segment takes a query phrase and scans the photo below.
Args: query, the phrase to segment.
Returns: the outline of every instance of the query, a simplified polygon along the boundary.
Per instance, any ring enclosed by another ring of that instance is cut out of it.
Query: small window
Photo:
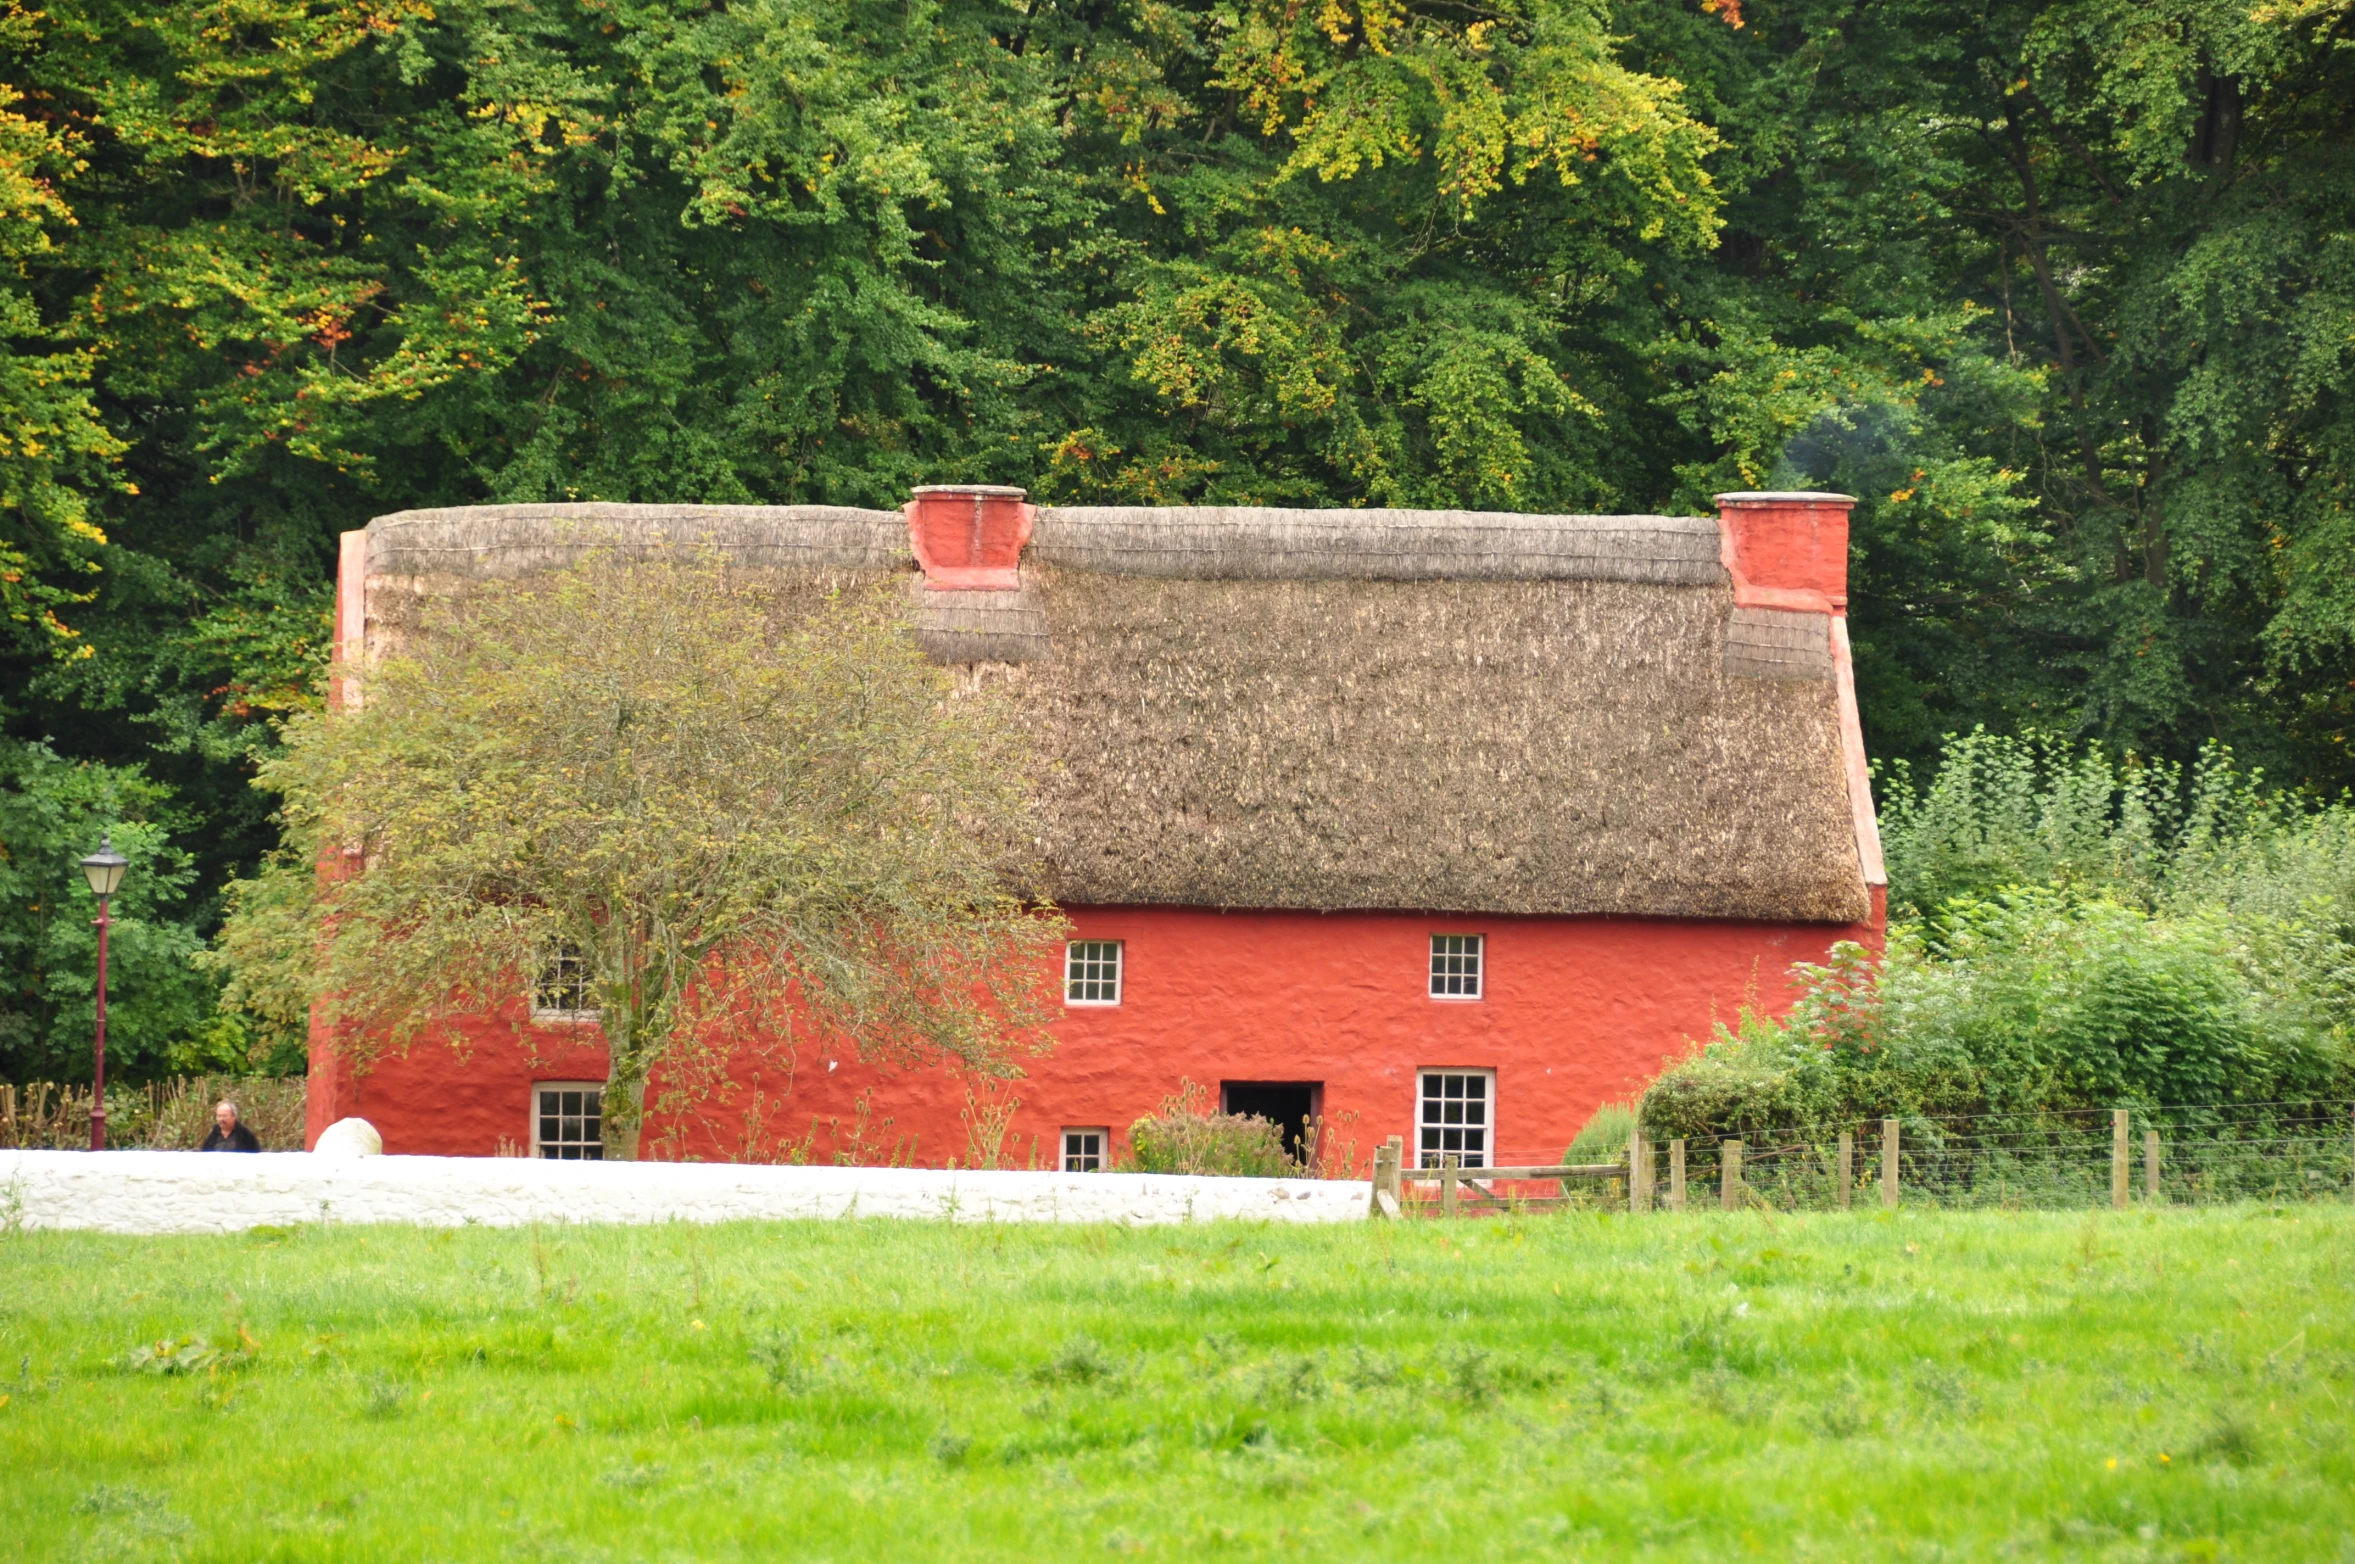
[[[602,1160],[601,1123],[602,1084],[588,1083],[545,1083],[534,1086],[533,1154],[542,1158],[568,1160]]]
[[[1445,1156],[1454,1155],[1461,1167],[1489,1166],[1490,1139],[1493,1126],[1494,1074],[1487,1071],[1421,1071],[1418,1119],[1420,1166],[1441,1167]]]
[[[1104,1172],[1108,1131],[1102,1128],[1065,1128],[1062,1132],[1063,1172]]]
[[[1123,946],[1120,941],[1072,941],[1067,944],[1066,979],[1066,1002],[1070,1005],[1116,1005],[1120,1002]]]
[[[533,1017],[542,1020],[594,1019],[598,1013],[593,997],[593,976],[588,958],[572,946],[559,946],[549,956],[534,984],[532,999]]]
[[[1430,996],[1436,998],[1478,998],[1482,997],[1484,935],[1435,934],[1431,937]]]

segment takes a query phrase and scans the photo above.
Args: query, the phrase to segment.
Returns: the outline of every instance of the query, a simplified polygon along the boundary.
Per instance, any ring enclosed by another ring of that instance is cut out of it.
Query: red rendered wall
[[[1843,927],[1659,919],[1478,918],[1146,908],[1070,908],[1074,937],[1126,942],[1123,1003],[1065,1011],[1051,1054],[1028,1061],[1004,1154],[1011,1166],[1051,1157],[1062,1126],[1102,1125],[1123,1133],[1189,1078],[1215,1089],[1221,1079],[1322,1081],[1333,1151],[1351,1150],[1361,1173],[1383,1136],[1411,1134],[1418,1067],[1492,1068],[1498,1073],[1495,1157],[1502,1162],[1551,1161],[1599,1103],[1628,1095],[1747,1002],[1779,1012],[1790,1003],[1789,966],[1822,959],[1840,938],[1878,943],[1878,887],[1874,924]],[[805,1051],[787,1073],[775,1059],[742,1068],[728,1090],[685,1117],[649,1119],[647,1155],[770,1158],[796,1142],[817,1162],[849,1149],[871,1162],[909,1153],[923,1166],[968,1161],[966,1080],[944,1070],[884,1075],[843,1054]],[[504,1139],[528,1145],[531,1081],[601,1079],[604,1053],[592,1030],[540,1032],[530,1059],[510,1020],[471,1024],[466,1058],[441,1045],[424,1045],[356,1079],[315,1048],[309,1133],[348,1113],[373,1121],[391,1152],[489,1155]],[[1487,995],[1476,1002],[1426,997],[1429,935],[1448,931],[1487,935]]]

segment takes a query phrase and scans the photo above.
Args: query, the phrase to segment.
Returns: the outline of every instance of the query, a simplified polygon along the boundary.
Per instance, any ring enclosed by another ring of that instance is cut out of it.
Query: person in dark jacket
[[[240,1122],[238,1108],[233,1102],[223,1101],[216,1106],[214,1127],[198,1149],[202,1151],[258,1152],[262,1149],[255,1134]]]

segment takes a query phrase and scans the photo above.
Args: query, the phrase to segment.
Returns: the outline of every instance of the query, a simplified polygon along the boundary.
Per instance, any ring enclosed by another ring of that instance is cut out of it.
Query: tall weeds
[[[111,1086],[107,1093],[108,1143],[118,1149],[194,1150],[214,1125],[214,1105],[224,1099],[238,1103],[241,1121],[256,1133],[265,1150],[299,1150],[303,1147],[306,1081],[300,1077],[201,1077],[155,1081],[141,1086]],[[88,1146],[92,1096],[88,1087],[47,1082],[0,1084],[0,1149],[79,1149]]]

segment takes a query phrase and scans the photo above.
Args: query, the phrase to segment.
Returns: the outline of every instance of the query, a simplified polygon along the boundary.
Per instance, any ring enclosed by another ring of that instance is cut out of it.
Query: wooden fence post
[[[1631,1135],[1630,1213],[1646,1213],[1652,1210],[1654,1203],[1655,1157],[1653,1145],[1639,1135]]]
[[[1443,1158],[1441,1173],[1441,1217],[1454,1219],[1459,1213],[1459,1155],[1447,1153]]]
[[[1895,1208],[1899,1202],[1899,1119],[1885,1116],[1882,1120],[1881,1201],[1885,1208]]]
[[[2156,1130],[2147,1128],[2144,1132],[2144,1156],[2145,1196],[2147,1204],[2158,1205],[2161,1197],[2161,1147],[2160,1136]]]
[[[1842,1209],[1850,1209],[1852,1202],[1854,1145],[1853,1132],[1843,1131],[1838,1137],[1837,1160],[1837,1204]]]
[[[1742,1179],[1741,1168],[1744,1143],[1737,1139],[1721,1140],[1721,1209],[1730,1211],[1738,1208]]]
[[[1669,1206],[1671,1211],[1679,1213],[1684,1212],[1686,1201],[1686,1142],[1682,1137],[1669,1141],[1670,1175]]]
[[[2125,1210],[2130,1204],[2129,1150],[2130,1110],[2116,1108],[2113,1112],[2113,1138],[2111,1172],[2111,1204],[2113,1209]]]
[[[1397,1171],[1396,1161],[1397,1151],[1394,1138],[1376,1147],[1369,1196],[1369,1217],[1382,1217],[1388,1214],[1384,1209],[1382,1196],[1396,1187]]]

